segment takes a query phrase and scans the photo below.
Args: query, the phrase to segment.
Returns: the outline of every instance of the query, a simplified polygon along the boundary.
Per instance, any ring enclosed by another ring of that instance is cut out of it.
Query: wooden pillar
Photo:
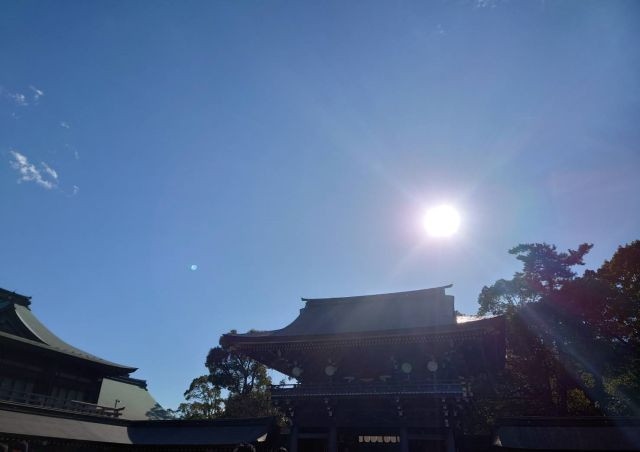
[[[400,451],[403,452],[409,452],[409,442],[408,431],[407,427],[402,427],[400,430]]]
[[[330,427],[328,437],[328,452],[337,452],[338,449],[337,444],[337,429],[335,425]]]
[[[449,428],[447,433],[446,446],[446,452],[455,452],[455,441],[454,437],[453,430],[452,428]]]
[[[295,423],[291,428],[289,442],[289,452],[298,452],[298,427]]]

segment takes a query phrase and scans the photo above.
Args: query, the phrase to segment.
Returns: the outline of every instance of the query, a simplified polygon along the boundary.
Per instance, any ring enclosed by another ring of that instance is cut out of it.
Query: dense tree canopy
[[[185,393],[186,402],[181,404],[173,414],[186,419],[228,417],[257,417],[277,414],[271,405],[269,389],[272,382],[265,366],[245,356],[228,351],[220,347],[214,347],[208,353],[205,364],[210,373],[193,380],[189,388]]]
[[[219,417],[223,412],[223,402],[220,387],[211,383],[208,375],[204,375],[194,379],[187,390],[184,394],[186,402],[179,405],[176,414],[183,419],[210,419]]]
[[[562,288],[563,283],[574,279],[576,275],[572,268],[577,265],[584,265],[583,258],[591,249],[594,245],[585,243],[580,245],[576,251],[570,249],[566,252],[557,252],[555,245],[534,243],[536,244],[521,244],[511,249],[509,253],[515,255],[517,259],[523,262],[523,275],[531,290],[541,295],[548,295]]]
[[[271,380],[264,365],[248,357],[226,350],[221,347],[214,347],[209,351],[206,361],[206,365],[210,373],[209,378],[212,383],[228,391],[228,397],[225,402],[224,417],[253,417],[271,415],[275,414],[275,410],[271,406],[269,388],[271,384]]]
[[[211,380],[213,384],[227,390],[234,395],[246,395],[255,392],[262,392],[266,391],[272,382],[267,373],[267,368],[262,364],[248,357],[235,353],[229,352],[218,346],[211,349],[207,356],[205,364],[209,371]]]
[[[507,362],[504,374],[494,385],[494,399],[485,408],[494,415],[638,414],[640,367],[639,327],[640,309],[640,241],[622,247],[596,271],[586,271],[583,276],[577,276],[573,268],[582,262],[593,245],[581,244],[576,251],[558,252],[555,246],[546,244],[523,244],[510,250],[524,265],[511,280],[500,280],[491,286],[483,288],[479,296],[479,314],[504,314],[507,322]]]
[[[515,273],[511,280],[500,279],[490,287],[485,286],[481,291],[478,301],[480,305],[478,314],[483,315],[490,313],[496,315],[505,313],[511,308],[539,301],[542,297],[547,296],[562,288],[562,284],[575,278],[575,273],[571,268],[577,265],[584,265],[583,258],[589,252],[593,245],[587,244],[580,245],[577,250],[570,250],[559,253],[554,245],[543,244],[522,244],[510,249],[509,253],[515,255],[523,264],[523,271]]]

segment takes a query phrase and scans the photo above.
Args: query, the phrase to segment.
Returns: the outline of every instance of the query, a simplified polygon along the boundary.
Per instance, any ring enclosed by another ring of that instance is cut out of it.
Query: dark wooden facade
[[[101,407],[97,405],[103,379],[109,377],[127,379],[136,368],[111,362],[85,352],[63,341],[43,325],[35,316],[30,308],[31,298],[0,288],[0,400],[32,405],[47,406],[74,411],[91,412],[107,416],[118,416],[121,412],[115,407]],[[137,384],[141,382],[130,379]]]
[[[0,288],[0,451],[90,451],[97,450],[202,451],[233,452],[240,443],[250,444],[258,451],[275,451],[280,438],[274,418],[231,420],[167,420],[167,414],[146,391],[146,381],[129,377],[136,368],[111,362],[85,352],[63,341],[43,325],[31,312],[31,298]],[[115,399],[119,402],[118,406],[112,405]]]
[[[46,407],[107,417],[119,417],[143,420],[164,418],[168,415],[148,392],[145,381],[129,376],[136,368],[115,363],[93,355],[66,343],[41,323],[32,311],[30,298],[0,288],[0,401],[26,405]]]
[[[498,371],[504,363],[504,326],[501,317],[458,323],[454,314],[453,297],[445,293],[445,287],[410,292],[343,298],[307,300],[297,319],[281,330],[224,335],[221,339],[222,346],[243,353],[297,380],[297,384],[273,386],[272,399],[292,421],[290,451],[333,451],[395,450],[399,451],[454,450],[455,437],[462,431],[461,418],[474,392],[469,382],[470,377]]]

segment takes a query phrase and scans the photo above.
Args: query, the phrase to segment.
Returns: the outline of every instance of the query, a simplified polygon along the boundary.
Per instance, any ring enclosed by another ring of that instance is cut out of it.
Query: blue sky
[[[480,288],[519,269],[507,250],[518,243],[546,241],[567,249],[585,241],[595,243],[587,265],[594,269],[619,246],[639,237],[640,219],[640,2],[462,1],[425,2],[141,1],[4,1],[0,6],[0,202],[4,216],[0,229],[0,286],[33,296],[33,311],[66,341],[105,358],[140,367],[134,376],[147,379],[151,391],[164,406],[176,406],[192,378],[203,373],[206,353],[227,330],[270,329],[286,325],[303,305],[299,297],[323,297],[399,291],[450,284],[459,310],[474,313]],[[449,239],[429,239],[419,225],[424,208],[442,201],[456,205],[463,217],[460,233]]]

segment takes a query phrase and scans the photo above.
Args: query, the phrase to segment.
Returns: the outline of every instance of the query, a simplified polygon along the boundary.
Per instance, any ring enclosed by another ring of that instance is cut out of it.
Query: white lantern
[[[332,376],[336,373],[337,369],[338,368],[332,365],[327,365],[324,370],[326,375],[328,376]]]

